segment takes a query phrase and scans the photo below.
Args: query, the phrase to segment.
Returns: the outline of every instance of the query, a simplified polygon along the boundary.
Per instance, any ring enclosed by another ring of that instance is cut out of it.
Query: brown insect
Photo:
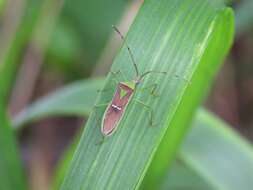
[[[117,86],[116,91],[103,116],[101,130],[102,133],[105,137],[111,135],[116,129],[120,121],[124,115],[126,109],[129,103],[132,99],[134,93],[139,83],[141,83],[142,79],[147,75],[151,73],[159,73],[166,74],[166,72],[150,71],[148,71],[140,75],[138,69],[137,65],[135,61],[132,53],[124,37],[120,32],[115,26],[113,26],[114,30],[118,33],[126,45],[132,61],[136,72],[136,78],[131,81],[119,82]],[[150,107],[139,101],[135,100],[136,101],[144,106],[149,109],[150,109]],[[151,116],[152,118],[152,113]]]

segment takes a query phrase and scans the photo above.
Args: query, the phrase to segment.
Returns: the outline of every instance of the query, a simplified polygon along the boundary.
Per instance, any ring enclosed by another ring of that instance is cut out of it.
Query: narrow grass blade
[[[210,181],[207,181],[200,175],[194,170],[196,168],[189,168],[189,166],[180,161],[180,157],[178,157],[177,161],[174,162],[170,168],[167,175],[165,177],[164,175],[164,180],[162,184],[160,189],[163,190],[210,190],[214,190],[209,182]]]
[[[12,40],[5,53],[1,58],[0,69],[0,189],[9,190],[16,190],[18,189],[23,190],[27,189],[27,185],[25,180],[25,176],[21,165],[20,156],[18,152],[17,147],[16,140],[7,117],[7,108],[10,92],[12,88],[13,81],[15,80],[15,75],[18,69],[19,65],[19,59],[24,48],[30,36],[39,13],[40,7],[41,2],[33,1],[27,1],[31,3],[26,8],[25,13],[22,18],[19,26],[17,32]]]
[[[71,142],[69,146],[64,152],[62,157],[58,163],[53,175],[52,180],[52,182],[50,188],[52,190],[57,190],[59,189],[61,184],[63,181],[64,177],[66,174],[69,167],[69,166],[74,154],[74,152],[77,146],[80,139],[80,134],[78,134],[74,139],[72,143]]]
[[[61,188],[62,190],[69,189],[138,189],[159,146],[159,156],[162,150],[164,156],[171,160],[185,132],[192,113],[200,101],[207,86],[232,42],[233,30],[233,16],[230,9],[226,9],[221,1],[186,1],[166,0],[160,1],[150,0],[145,1],[127,37],[127,41],[130,45],[141,72],[150,70],[167,71],[168,75],[164,76],[157,76],[149,75],[143,82],[140,87],[146,87],[151,83],[155,82],[158,86],[160,96],[156,98],[152,97],[148,92],[144,93],[138,88],[133,98],[142,100],[155,111],[154,122],[159,124],[155,127],[150,127],[147,117],[147,110],[131,101],[123,118],[119,124],[117,132],[101,144],[102,136],[98,122],[102,117],[105,109],[95,110],[89,119],[67,174]],[[112,67],[113,71],[121,70],[122,75],[118,77],[121,81],[125,78],[133,79],[134,73],[126,47],[119,52]],[[96,103],[100,105],[111,100],[115,87],[113,75],[109,75],[104,89],[112,89],[101,93]],[[158,176],[149,176],[151,190],[155,186],[159,176],[163,173],[164,167],[168,163],[161,160],[162,170],[158,170]],[[175,129],[180,119],[182,125]],[[192,80],[191,85],[183,79]],[[161,150],[159,143],[163,140]],[[172,76],[180,75],[180,79]],[[186,103],[187,97],[191,99]]]
[[[70,85],[60,90],[59,90],[52,94],[45,97],[34,103],[15,117],[13,124],[15,128],[19,128],[27,123],[40,119],[51,116],[61,116],[65,115],[74,116],[87,116],[90,112],[91,108],[94,104],[96,96],[104,83],[104,79],[93,79],[87,80],[77,82]]]
[[[234,28],[233,15],[231,9],[221,8],[218,14],[214,20],[209,30],[213,30],[207,40],[208,42],[205,47],[205,50],[201,56],[201,58],[198,63],[199,63],[192,77],[192,84],[194,85],[188,87],[184,92],[185,93],[181,100],[176,112],[164,137],[156,153],[156,156],[153,161],[145,179],[143,185],[144,189],[153,189],[157,187],[160,183],[162,177],[166,171],[167,165],[176,156],[174,156],[177,149],[177,145],[180,144],[181,140],[183,136],[187,131],[188,127],[188,122],[193,116],[194,112],[191,111],[200,103],[205,92],[209,89],[210,83],[214,75],[218,70],[223,59],[228,50],[231,45],[234,32]],[[206,11],[208,9],[203,9]]]
[[[0,0],[0,14],[2,14],[2,12],[5,6],[6,2],[6,0]]]
[[[10,125],[4,109],[0,106],[0,189],[3,190],[23,190],[27,189],[27,186],[23,169],[22,165],[19,158],[20,156],[17,150],[14,131],[10,128]]]
[[[40,11],[41,5],[44,1],[28,0],[27,3],[26,9],[23,16],[19,26],[13,39],[9,42],[10,44],[6,52],[0,60],[1,61],[0,66],[0,105],[7,105],[9,98],[10,92],[12,88],[12,84],[15,79],[15,76],[18,69],[19,68],[20,60],[21,55],[31,35],[34,28],[35,24],[38,19]]]

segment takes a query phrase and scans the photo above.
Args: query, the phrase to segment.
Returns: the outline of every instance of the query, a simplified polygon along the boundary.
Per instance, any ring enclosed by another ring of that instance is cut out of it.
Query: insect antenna
[[[167,72],[157,71],[148,71],[144,73],[140,76],[140,79],[142,79],[147,75],[152,73],[161,74],[167,74]]]
[[[136,75],[137,78],[139,75],[139,73],[138,68],[136,63],[132,52],[127,42],[124,37],[116,26],[112,25],[112,27],[115,31],[116,32],[117,32],[120,37],[126,45],[127,48],[132,61],[135,69]]]

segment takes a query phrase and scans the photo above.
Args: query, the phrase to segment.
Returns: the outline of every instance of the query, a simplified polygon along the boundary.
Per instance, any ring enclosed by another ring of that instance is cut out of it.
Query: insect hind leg
[[[150,115],[149,120],[150,127],[151,126],[155,126],[156,124],[155,125],[153,119],[154,121],[154,116],[153,109],[150,107],[152,106],[147,105],[143,102],[139,100],[135,99],[132,100],[137,103],[138,103],[138,104],[143,106],[144,107],[148,110]]]
[[[102,138],[98,143],[97,141],[96,145],[102,145],[104,142],[105,144],[106,138],[105,136],[102,136]]]
[[[123,77],[123,80],[128,81],[128,80],[121,70],[116,70],[118,71],[110,71],[110,72],[112,75],[117,81],[117,83],[121,82],[119,81],[117,76],[120,75]]]
[[[116,71],[109,71],[109,72],[114,79],[114,85],[116,85],[121,82],[120,81],[118,78],[118,74],[122,75],[125,81],[126,79],[122,72],[120,71],[122,70],[118,70]],[[105,89],[97,90],[97,93],[103,92],[101,93],[106,92],[107,92],[113,89],[111,88],[107,89],[109,88]]]
[[[157,92],[158,86],[158,85],[159,84],[156,83],[152,84],[146,87],[139,89],[142,91],[148,90],[151,95],[155,97],[159,97],[161,95]]]

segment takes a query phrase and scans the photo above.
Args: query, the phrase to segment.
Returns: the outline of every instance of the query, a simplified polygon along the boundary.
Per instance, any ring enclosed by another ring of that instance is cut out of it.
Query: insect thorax
[[[136,86],[136,82],[134,81],[129,81],[125,82],[123,82],[119,83],[127,87],[132,90],[134,90]]]

